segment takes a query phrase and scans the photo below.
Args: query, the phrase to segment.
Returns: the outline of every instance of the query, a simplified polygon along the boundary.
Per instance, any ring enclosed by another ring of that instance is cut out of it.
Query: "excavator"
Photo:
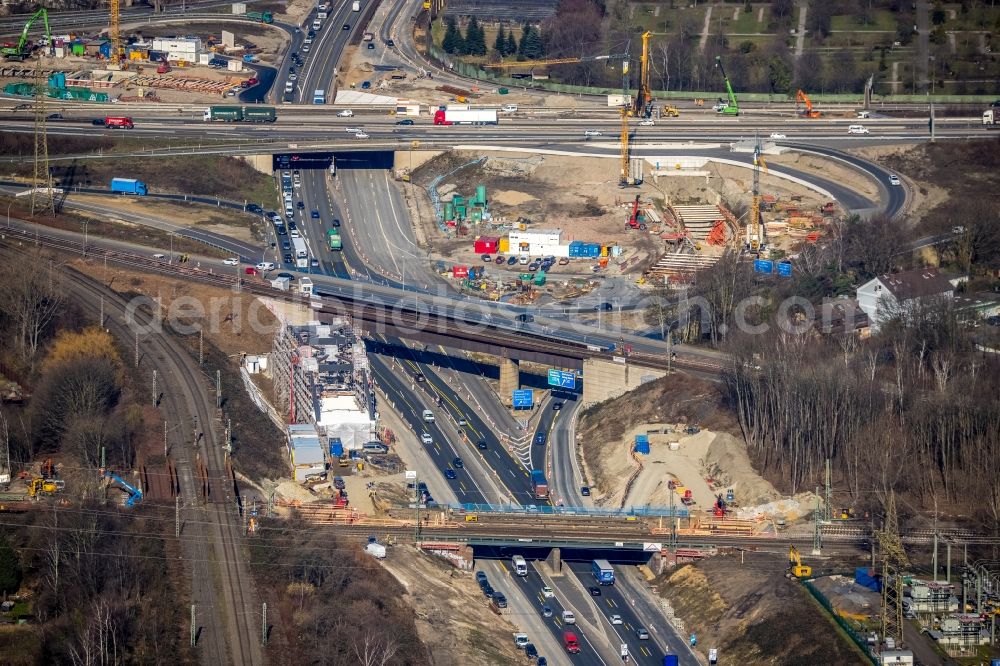
[[[40,494],[54,494],[63,488],[63,481],[45,479],[37,477],[30,480],[28,484],[28,494],[30,498],[37,499]]]
[[[791,575],[797,578],[807,578],[812,576],[812,570],[810,566],[802,564],[801,558],[797,548],[793,545],[789,545],[789,566]]]
[[[728,101],[719,100],[719,102],[713,106],[713,110],[724,115],[738,116],[740,112],[737,100],[729,79],[724,69],[721,56],[716,56],[716,65],[719,69],[723,77],[727,91]]]
[[[803,111],[799,114],[803,117],[808,118],[818,118],[822,116],[821,112],[814,109],[810,99],[803,90],[799,89],[796,94],[796,104],[803,103],[805,107]]]
[[[16,45],[12,44],[4,44],[0,49],[0,54],[8,60],[15,61],[21,61],[28,57],[31,53],[33,47],[29,44],[28,35],[30,30],[35,21],[40,17],[43,19],[45,30],[45,35],[48,41],[48,45],[51,50],[52,46],[52,38],[49,26],[47,12],[46,8],[40,8],[26,22],[19,39]]]
[[[100,469],[101,478],[108,479],[109,483],[114,482],[129,494],[124,506],[131,508],[143,499],[143,492],[138,488],[130,484],[116,474],[109,470]]]

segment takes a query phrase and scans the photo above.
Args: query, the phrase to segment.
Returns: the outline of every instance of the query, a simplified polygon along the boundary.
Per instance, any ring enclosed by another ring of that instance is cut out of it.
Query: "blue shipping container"
[[[634,448],[635,452],[640,454],[649,455],[650,451],[650,445],[647,436],[643,435],[637,435],[635,439],[635,443]]]
[[[338,458],[344,456],[344,448],[342,442],[339,438],[333,438],[330,442],[330,456]]]

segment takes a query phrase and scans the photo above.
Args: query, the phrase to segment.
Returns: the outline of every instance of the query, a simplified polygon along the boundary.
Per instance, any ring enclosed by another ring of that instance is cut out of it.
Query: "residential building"
[[[951,301],[954,297],[956,286],[967,278],[961,277],[947,276],[934,267],[898,273],[880,275],[859,287],[856,294],[859,307],[868,317],[872,331],[876,332],[886,322],[898,316],[914,311],[918,306],[931,304],[937,300],[945,299]]]

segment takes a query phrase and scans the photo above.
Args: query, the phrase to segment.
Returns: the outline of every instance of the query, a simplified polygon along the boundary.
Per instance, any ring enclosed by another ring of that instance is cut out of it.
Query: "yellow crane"
[[[120,19],[120,0],[109,0],[110,17],[109,32],[109,36],[111,40],[111,48],[110,61],[112,66],[120,68],[122,65],[122,53]]]
[[[633,114],[640,117],[647,118],[651,116],[653,103],[650,85],[650,56],[649,45],[651,33],[647,31],[642,34],[642,50],[640,58],[640,74],[638,87],[633,106]]]
[[[751,253],[758,255],[765,247],[765,229],[761,216],[760,171],[762,166],[766,173],[766,163],[761,152],[761,144],[758,137],[755,141],[753,161],[753,179],[752,202],[749,221],[746,228],[746,247]]]
[[[810,566],[802,564],[800,555],[797,549],[794,545],[789,545],[789,556],[790,570],[793,576],[797,578],[809,578],[812,574],[812,570]]]

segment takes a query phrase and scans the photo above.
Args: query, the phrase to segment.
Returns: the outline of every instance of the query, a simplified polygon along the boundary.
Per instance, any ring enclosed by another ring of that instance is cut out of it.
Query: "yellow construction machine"
[[[661,110],[661,117],[680,117],[680,112],[676,107],[672,105],[664,105]]]
[[[61,489],[61,482],[54,480],[49,480],[41,477],[37,477],[30,480],[28,487],[28,495],[32,498],[37,498],[40,493],[54,494]]]
[[[797,578],[807,578],[812,576],[812,570],[810,566],[802,564],[801,558],[797,549],[794,545],[789,545],[789,557],[790,571],[793,576]]]

